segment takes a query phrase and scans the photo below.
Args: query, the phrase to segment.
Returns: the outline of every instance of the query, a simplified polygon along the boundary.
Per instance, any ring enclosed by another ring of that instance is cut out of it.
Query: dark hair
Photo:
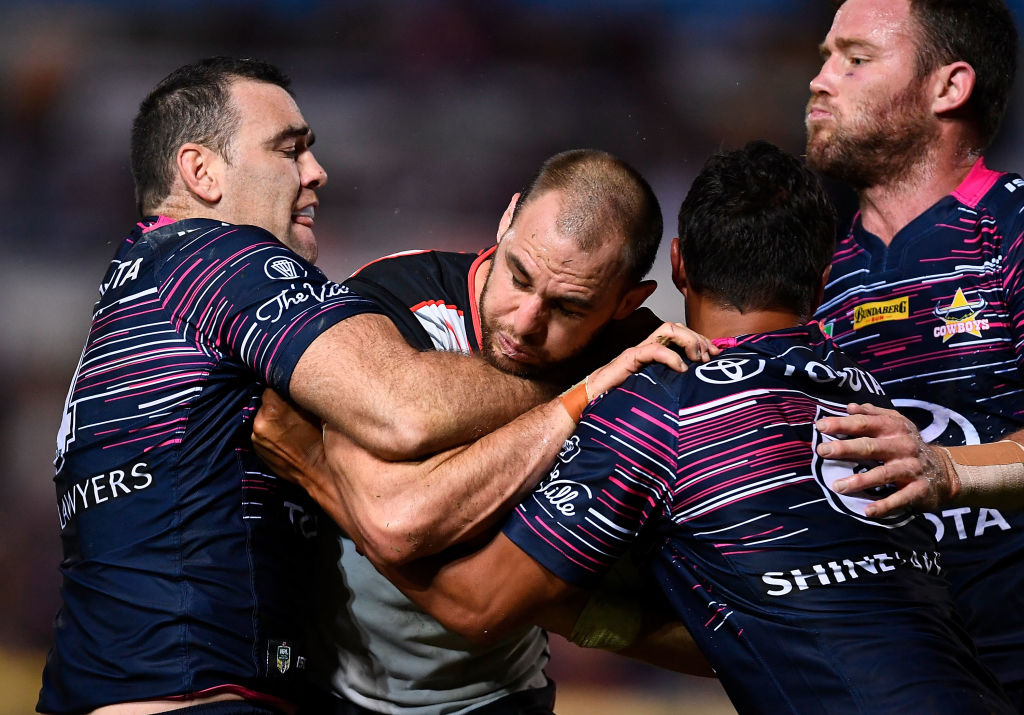
[[[618,235],[624,240],[623,254],[625,273],[629,285],[640,282],[650,270],[655,259],[663,232],[663,223],[660,205],[647,181],[630,165],[606,152],[590,149],[578,149],[560,153],[546,160],[521,192],[512,217],[513,226],[521,208],[533,198],[551,190],[563,192],[564,200],[556,223],[562,234],[574,235],[581,250],[590,250],[612,236]]]
[[[130,157],[138,210],[143,215],[155,209],[171,191],[176,151],[185,143],[194,142],[207,147],[227,157],[227,150],[241,119],[230,101],[230,84],[237,79],[248,79],[274,84],[290,92],[290,79],[273,65],[258,60],[212,57],[178,68],[158,83],[141,104],[132,126]]]
[[[1016,70],[1017,34],[1012,17],[1003,0],[910,0],[911,14],[918,24],[920,34],[916,57],[917,73],[923,77],[938,67],[957,61],[964,61],[971,65],[976,75],[975,86],[967,105],[976,119],[982,150],[990,144],[998,129],[1006,109]]]
[[[816,176],[802,165],[800,161],[767,142],[755,141],[736,151],[712,155],[694,181],[681,206],[678,225],[680,246],[688,284],[695,290],[744,312],[761,309],[779,309],[793,312],[805,320],[812,316],[822,273],[831,261],[835,240],[835,210]]]

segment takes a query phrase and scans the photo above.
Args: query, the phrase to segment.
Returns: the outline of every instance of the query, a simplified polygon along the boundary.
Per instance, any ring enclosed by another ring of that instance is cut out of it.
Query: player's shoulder
[[[479,254],[462,252],[443,251],[428,249],[413,249],[399,252],[380,257],[369,262],[358,269],[352,274],[351,278],[374,278],[394,272],[406,272],[412,270],[428,270],[432,272],[440,272],[451,266],[458,267],[471,265]]]
[[[1019,220],[1024,204],[1024,179],[1019,174],[989,169],[981,161],[952,195],[969,208],[978,210],[999,222]]]
[[[252,225],[231,224],[216,220],[201,218],[192,218],[166,223],[142,230],[141,239],[161,255],[195,255],[200,257],[231,256],[253,250],[257,250],[297,256],[268,231],[260,227]]]

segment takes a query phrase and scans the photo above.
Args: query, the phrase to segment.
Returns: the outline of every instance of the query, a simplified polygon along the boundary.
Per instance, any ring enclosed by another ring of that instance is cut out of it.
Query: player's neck
[[[941,199],[954,191],[964,181],[979,155],[966,152],[947,152],[944,157],[937,151],[906,171],[904,175],[882,184],[863,189],[858,193],[861,215],[861,223],[865,230],[877,236],[888,246],[897,233]]]
[[[788,311],[768,309],[743,312],[708,299],[690,290],[686,299],[686,326],[710,339],[772,332],[797,326],[804,322],[801,317]]]

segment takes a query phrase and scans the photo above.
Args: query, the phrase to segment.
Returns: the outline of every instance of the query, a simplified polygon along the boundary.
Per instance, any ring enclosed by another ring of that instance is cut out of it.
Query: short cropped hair
[[[1008,103],[1015,76],[1018,38],[1013,19],[1003,0],[911,0],[911,14],[917,21],[921,35],[916,54],[917,73],[923,77],[938,67],[956,61],[965,61],[975,70],[976,82],[968,106],[976,119],[982,150],[989,145],[997,132]]]
[[[564,198],[556,224],[563,235],[573,236],[582,250],[591,250],[612,235],[618,235],[623,241],[624,274],[630,286],[639,283],[650,270],[655,260],[664,228],[660,205],[648,182],[630,165],[608,153],[592,149],[577,149],[560,153],[546,160],[521,192],[511,220],[513,227],[521,209],[533,198],[552,190],[560,191]]]
[[[212,57],[178,68],[158,83],[141,104],[132,126],[130,155],[137,207],[141,216],[150,213],[169,195],[173,181],[176,152],[184,143],[193,142],[207,147],[227,158],[231,141],[242,120],[230,100],[230,86],[234,80],[249,79],[277,85],[290,93],[290,79],[275,66],[258,60]]]
[[[739,150],[713,155],[705,164],[682,203],[678,220],[679,239],[687,283],[696,291],[741,312],[774,308],[791,312],[807,321],[816,307],[821,276],[831,260],[835,244],[836,213],[818,178],[797,159],[765,141],[754,141]]]

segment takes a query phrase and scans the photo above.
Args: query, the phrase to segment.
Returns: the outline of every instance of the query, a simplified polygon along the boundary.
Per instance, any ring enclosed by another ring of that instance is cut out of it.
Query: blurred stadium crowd
[[[192,59],[215,54],[262,57],[290,72],[304,114],[317,133],[316,153],[330,175],[316,220],[323,269],[338,280],[374,257],[408,248],[476,250],[492,242],[501,211],[534,167],[554,151],[585,146],[608,150],[631,162],[648,178],[662,202],[667,237],[674,235],[675,215],[690,180],[709,153],[760,137],[801,154],[807,85],[819,65],[817,47],[833,14],[830,0],[348,0],[176,1],[2,2],[0,6],[0,217],[0,297],[0,367],[9,377],[0,383],[0,457],[6,477],[0,480],[0,654],[26,653],[36,680],[57,603],[59,544],[51,461],[61,408],[102,272],[114,246],[136,217],[127,157],[129,123],[143,94],[170,70]],[[642,686],[673,696],[693,683],[559,645],[551,672],[562,683]],[[1024,140],[1013,104],[998,142],[989,155],[993,169],[1024,169]],[[670,286],[657,292],[650,304],[662,317],[679,319],[683,313]],[[653,275],[668,285],[667,243]],[[0,692],[0,715],[6,710],[18,695]],[[1020,23],[1024,2],[1010,3]]]

